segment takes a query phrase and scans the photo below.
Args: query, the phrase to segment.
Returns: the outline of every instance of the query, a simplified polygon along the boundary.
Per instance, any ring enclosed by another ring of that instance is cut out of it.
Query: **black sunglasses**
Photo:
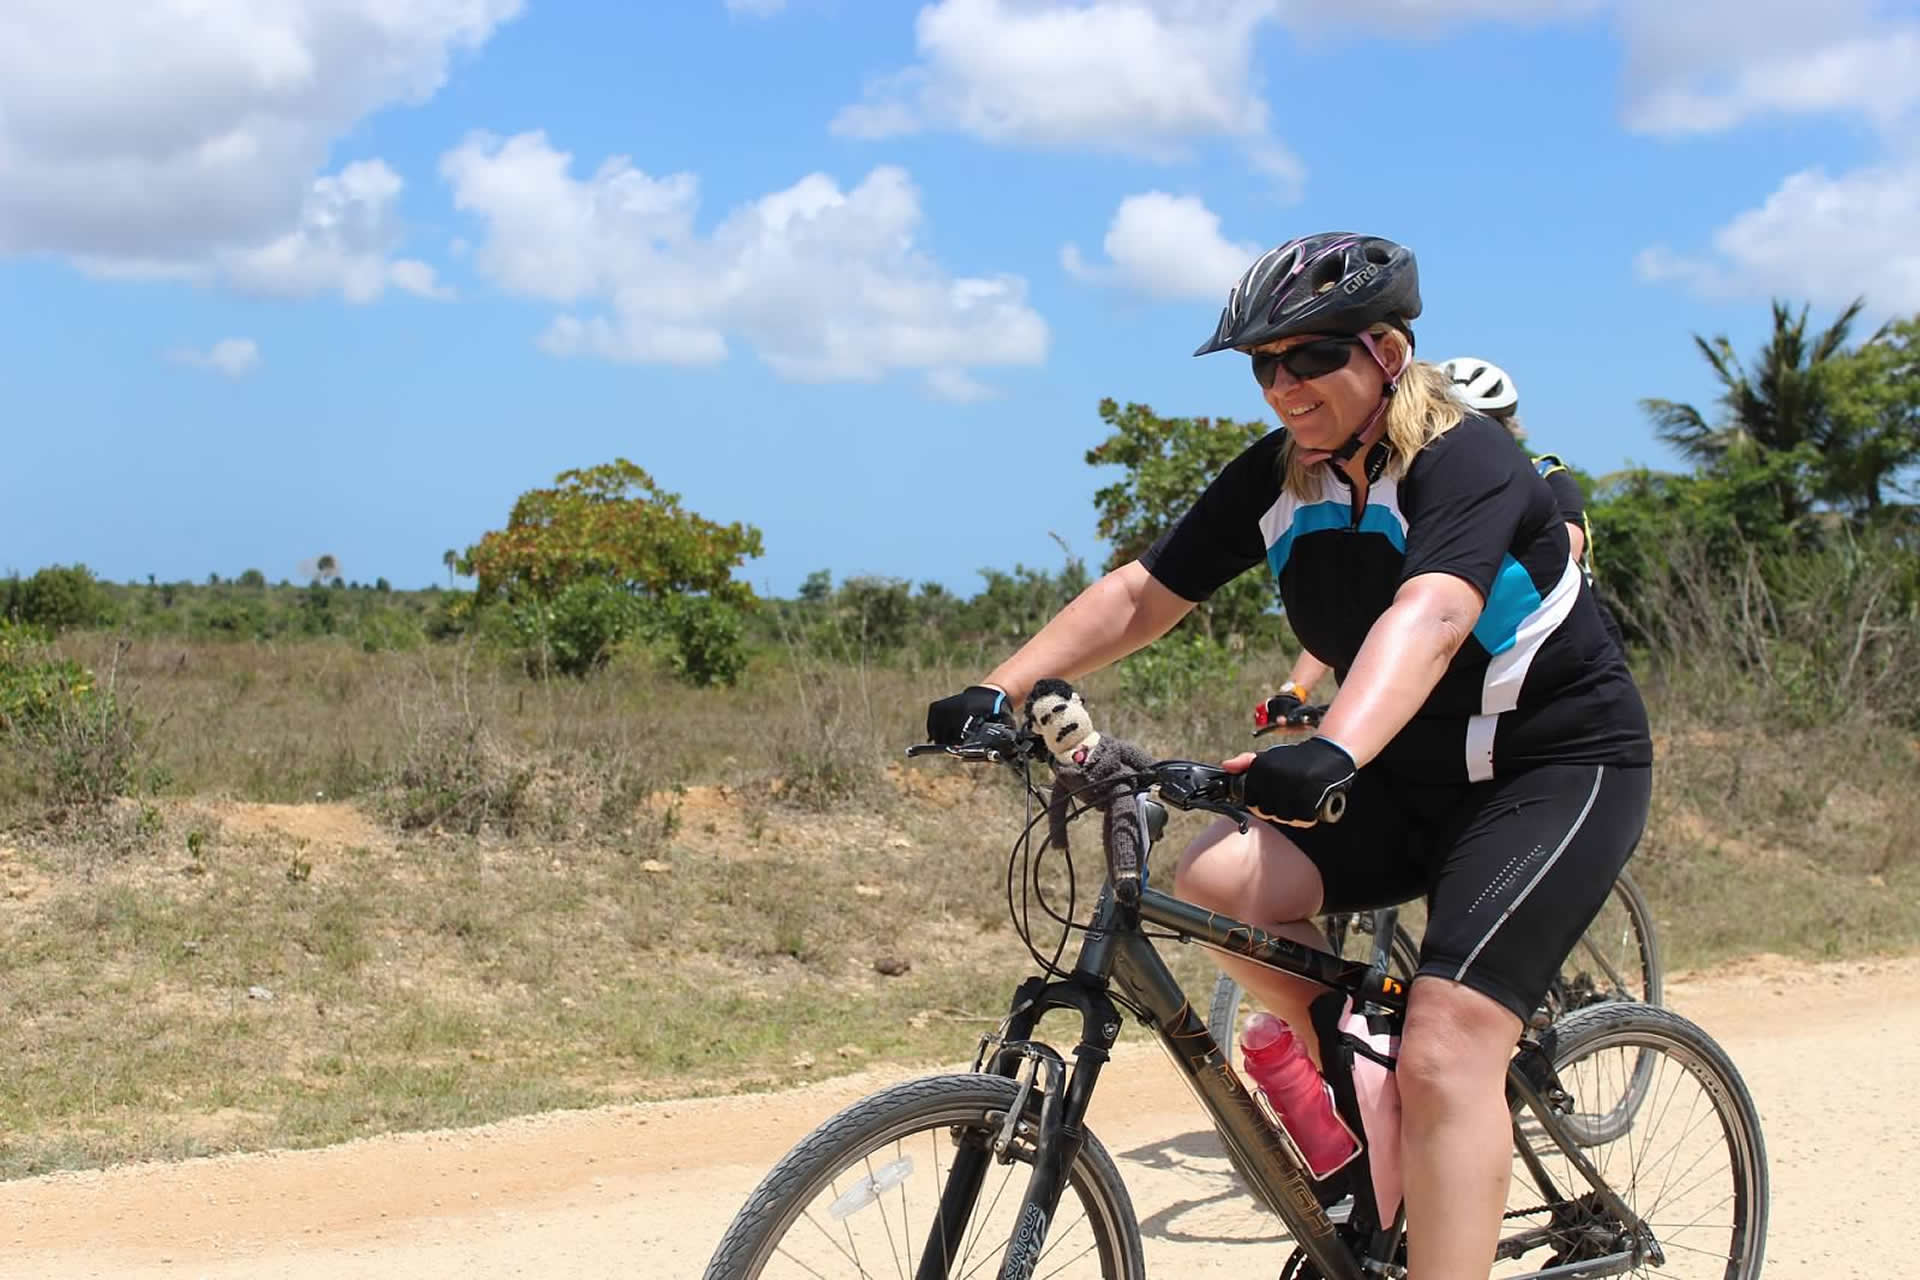
[[[1256,352],[1251,355],[1254,376],[1262,388],[1270,388],[1275,380],[1277,370],[1283,366],[1294,379],[1303,381],[1324,376],[1345,367],[1351,359],[1353,348],[1364,344],[1358,336],[1341,336],[1320,339],[1295,346],[1279,353]]]

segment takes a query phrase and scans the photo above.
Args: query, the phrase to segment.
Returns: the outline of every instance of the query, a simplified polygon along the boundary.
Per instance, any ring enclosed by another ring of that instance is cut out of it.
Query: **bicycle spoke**
[[[1627,990],[1627,985],[1617,968],[1602,955],[1598,948],[1588,937],[1583,935],[1578,945],[1589,953],[1616,990],[1623,991]]]
[[[876,1203],[879,1210],[879,1218],[887,1239],[889,1258],[896,1263],[896,1275],[905,1276],[904,1266],[900,1260],[899,1247],[896,1243],[891,1221],[887,1213],[884,1199],[876,1197]],[[878,1182],[871,1165],[871,1152],[862,1159],[869,1185]]]
[[[972,1255],[974,1246],[977,1243],[985,1221],[991,1217],[1011,1177],[1010,1166],[1004,1166],[1009,1171],[1003,1172],[998,1189],[984,1214],[978,1211],[976,1198],[976,1208],[973,1217],[972,1230],[961,1255],[962,1260]]]
[[[1097,1247],[1097,1241],[1092,1241],[1077,1253],[1061,1262],[1043,1276],[1036,1276],[1033,1280],[1049,1280],[1053,1276],[1058,1275],[1063,1269],[1094,1251]],[[1054,1250],[1050,1244],[1042,1255],[1041,1261],[1045,1260],[1048,1254]]]
[[[835,1237],[818,1223],[811,1212],[802,1215],[802,1219],[815,1228],[833,1249],[855,1266],[860,1277],[866,1277],[870,1274],[859,1260],[857,1254],[857,1246],[853,1243],[850,1230],[848,1234],[848,1245],[853,1249],[843,1248]],[[797,1265],[807,1269],[809,1274],[818,1275],[806,1263],[795,1257],[782,1247],[776,1251],[787,1257]]]

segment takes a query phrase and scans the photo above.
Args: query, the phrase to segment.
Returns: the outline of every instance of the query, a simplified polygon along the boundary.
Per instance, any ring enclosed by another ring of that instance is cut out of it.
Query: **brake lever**
[[[1234,820],[1242,833],[1247,830],[1252,818],[1242,804],[1242,775],[1230,775],[1217,766],[1191,761],[1167,761],[1155,768],[1157,790],[1168,803],[1183,809],[1213,812]]]
[[[997,746],[974,743],[965,743],[948,745],[927,743],[912,745],[906,748],[906,757],[911,758],[938,753],[967,762],[1005,763],[1016,758],[1016,752],[1007,751]]]
[[[960,760],[998,764],[1011,763],[1021,758],[1035,756],[1038,739],[1003,724],[991,722],[982,725],[972,736],[957,744],[922,743],[906,747],[907,758],[936,753],[943,753]]]

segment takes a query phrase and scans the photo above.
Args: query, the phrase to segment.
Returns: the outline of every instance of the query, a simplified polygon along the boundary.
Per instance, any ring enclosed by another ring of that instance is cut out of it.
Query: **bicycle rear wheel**
[[[1632,1000],[1659,1005],[1662,994],[1662,968],[1652,911],[1630,874],[1622,869],[1607,899],[1563,964],[1547,998],[1548,1012],[1556,1020],[1578,1009],[1611,1001]]]
[[[1732,1061],[1706,1033],[1672,1011],[1637,1003],[1616,1003],[1578,1010],[1553,1027],[1551,1055],[1565,1099],[1557,1109],[1566,1120],[1578,1120],[1598,1096],[1606,1107],[1622,1093],[1627,1078],[1644,1070],[1648,1079],[1642,1101],[1621,1131],[1596,1144],[1568,1135],[1578,1151],[1645,1226],[1637,1237],[1528,1109],[1515,1105],[1516,1160],[1495,1277],[1514,1277],[1629,1254],[1634,1262],[1623,1272],[1595,1270],[1594,1274],[1654,1275],[1692,1280],[1751,1280],[1761,1274],[1769,1207],[1768,1167],[1757,1111]]]
[[[1563,965],[1544,1003],[1549,1018],[1556,1022],[1579,1010],[1628,1000],[1658,1005],[1662,994],[1662,970],[1652,913],[1631,876],[1622,869],[1609,896]],[[1569,1118],[1569,1127],[1584,1145],[1601,1145],[1615,1140],[1627,1130],[1650,1085],[1654,1056],[1642,1054],[1633,1071],[1621,1077],[1619,1095],[1609,1101],[1594,1097],[1578,1116]]]
[[[1045,1238],[1019,1219],[1032,1163],[1039,1097],[1032,1098],[1004,1161],[994,1158],[990,1145],[1018,1094],[1015,1082],[999,1076],[969,1074],[933,1077],[895,1086],[852,1105],[807,1136],[767,1174],[726,1231],[705,1273],[705,1280],[783,1280],[787,1277],[994,1277],[1016,1236],[1041,1248],[1034,1274],[1076,1280],[1145,1280],[1139,1229],[1128,1194],[1107,1151],[1089,1131],[1068,1173],[1068,1182],[1052,1220],[1041,1225]],[[955,1183],[967,1184],[969,1167],[980,1178],[967,1212],[941,1228],[941,1205]]]

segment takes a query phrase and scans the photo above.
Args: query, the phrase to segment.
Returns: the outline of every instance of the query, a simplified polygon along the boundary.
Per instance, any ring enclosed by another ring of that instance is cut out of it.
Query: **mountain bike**
[[[1259,1094],[1250,1093],[1155,946],[1192,942],[1325,985],[1394,1042],[1406,1014],[1408,985],[1379,965],[1317,950],[1184,902],[1147,884],[1147,863],[1117,866],[1111,850],[1088,920],[1077,922],[1070,862],[1068,899],[1060,941],[1049,957],[1035,941],[1030,917],[1015,911],[1015,924],[1041,971],[1018,985],[1006,1017],[980,1040],[971,1071],[900,1083],[846,1108],[806,1137],[766,1175],[721,1238],[706,1280],[888,1275],[926,1280],[1092,1276],[1138,1280],[1145,1275],[1140,1229],[1120,1170],[1084,1120],[1126,1011],[1151,1029],[1195,1094],[1255,1196],[1282,1218],[1295,1244],[1281,1280],[1368,1280],[1406,1276],[1404,1207],[1378,1203],[1366,1149],[1329,1180],[1316,1182]],[[1506,1075],[1516,1163],[1493,1274],[1547,1279],[1659,1273],[1748,1280],[1761,1272],[1769,1207],[1768,1168],[1757,1113],[1733,1062],[1703,1030],[1671,1011],[1637,1002],[1606,1002],[1524,1030]],[[1079,810],[1125,805],[1150,852],[1172,808],[1212,812],[1248,823],[1238,776],[1206,763],[1168,759],[1078,798]],[[1036,739],[992,723],[958,746],[908,749],[1012,767],[1037,799],[1029,771],[1042,750]],[[1359,1055],[1394,1065],[1363,1040],[1316,1026],[1337,1110],[1357,1134],[1366,1128],[1352,1087]],[[1645,1056],[1655,1063],[1649,1091],[1623,1133],[1596,1141],[1579,1126],[1588,1096],[1614,1099]],[[1018,864],[1023,899],[1038,882],[1033,819],[1009,857],[1009,898]],[[1046,1013],[1077,1014],[1079,1038],[1068,1056],[1035,1035]],[[1348,1190],[1352,1206],[1337,1224],[1324,1206]],[[1061,963],[1073,934],[1081,941],[1071,969]]]

